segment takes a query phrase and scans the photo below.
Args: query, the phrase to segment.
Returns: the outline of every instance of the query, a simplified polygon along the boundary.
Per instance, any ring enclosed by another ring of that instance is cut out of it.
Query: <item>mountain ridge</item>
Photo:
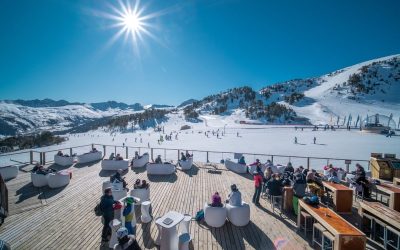
[[[127,115],[143,111],[150,108],[155,109],[182,110],[185,116],[197,119],[200,114],[228,115],[235,114],[240,111],[244,114],[243,119],[257,120],[265,124],[328,124],[335,120],[343,120],[345,116],[352,115],[356,117],[382,113],[388,115],[399,116],[400,106],[400,97],[395,93],[400,93],[400,55],[398,54],[360,63],[317,77],[302,79],[294,79],[269,85],[258,90],[254,90],[250,87],[246,86],[230,89],[220,93],[207,96],[199,100],[189,99],[176,106],[152,104],[148,105],[142,105],[138,103],[130,104],[113,101],[90,103],[70,102],[63,100],[56,101],[51,99],[19,100],[6,100],[0,101],[0,135],[12,135],[18,133],[25,133],[34,132],[39,130],[66,131],[75,126],[80,126],[98,119]]]

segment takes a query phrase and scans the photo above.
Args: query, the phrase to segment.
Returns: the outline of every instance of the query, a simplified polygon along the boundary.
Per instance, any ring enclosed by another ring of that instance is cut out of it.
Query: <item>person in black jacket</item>
[[[279,175],[275,173],[276,174],[273,174],[271,179],[267,182],[267,186],[269,193],[269,195],[276,196],[281,196],[282,194],[282,188],[283,186],[281,180],[279,179]]]
[[[114,213],[113,206],[116,202],[113,197],[111,188],[106,188],[104,194],[101,198],[100,204],[100,208],[102,212],[102,216],[104,220],[104,223],[102,233],[102,242],[107,242],[108,240],[108,236],[112,235],[111,234],[111,229],[109,225],[109,224],[114,218]]]
[[[361,165],[357,163],[356,166],[356,171],[355,171],[351,173],[355,175],[355,181],[358,185],[362,185],[362,186],[364,190],[364,194],[365,198],[369,198],[370,196],[369,182],[367,178],[366,177],[366,173],[364,169]]]

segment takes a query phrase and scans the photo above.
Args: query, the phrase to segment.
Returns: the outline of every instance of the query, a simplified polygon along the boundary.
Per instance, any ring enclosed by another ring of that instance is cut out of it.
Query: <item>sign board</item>
[[[384,158],[388,158],[395,159],[396,158],[396,154],[384,154]]]
[[[234,153],[234,159],[240,159],[242,157],[242,153]]]
[[[371,157],[376,158],[382,158],[382,153],[371,153]]]
[[[345,160],[345,164],[351,164],[351,160]]]

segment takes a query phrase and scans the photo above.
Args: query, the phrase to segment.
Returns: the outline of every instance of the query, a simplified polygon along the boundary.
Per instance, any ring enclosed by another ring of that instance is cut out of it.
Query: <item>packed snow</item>
[[[333,131],[320,129],[312,132],[312,127],[307,127],[302,130],[293,126],[277,126],[238,124],[237,119],[243,119],[242,113],[238,112],[231,116],[221,116],[207,115],[201,117],[202,122],[196,123],[186,122],[182,113],[170,114],[167,122],[160,124],[160,128],[164,128],[164,132],[156,132],[152,129],[131,131],[123,133],[101,129],[86,133],[65,135],[69,140],[61,144],[38,149],[42,151],[46,151],[85,145],[93,143],[118,146],[116,151],[125,157],[125,146],[141,147],[141,153],[149,152],[148,145],[152,148],[180,149],[261,154],[347,159],[368,160],[371,152],[392,153],[400,155],[400,135],[389,138],[383,135],[368,133],[357,130],[337,130]],[[307,166],[307,160],[294,158],[274,156],[274,163],[285,165],[290,161],[296,165]],[[159,154],[167,160],[177,160],[177,150],[154,150],[155,155]],[[218,162],[222,159],[233,158],[233,153],[217,153],[209,152],[209,158],[210,162]],[[311,159],[310,168],[320,169],[327,164],[326,160]],[[245,155],[248,163],[253,162],[257,157],[264,162],[271,157],[258,155]],[[206,162],[206,153],[194,152],[195,161]],[[89,151],[90,146],[74,149],[73,153],[79,154]],[[7,163],[11,159],[18,159],[17,155],[7,157],[0,157],[2,165]],[[329,161],[339,167],[345,167],[344,161]],[[187,130],[180,130],[181,126],[186,124],[192,127]],[[107,147],[107,156],[114,151],[114,147]],[[47,159],[51,160],[56,151],[47,154]],[[135,149],[129,149],[129,157],[133,157]],[[172,135],[170,140],[165,140],[165,135]],[[161,135],[164,137],[162,142],[158,142]],[[293,143],[296,136],[299,143]],[[363,166],[368,167],[366,162],[362,162]],[[97,146],[99,150],[103,151],[103,147]],[[316,136],[316,145],[312,142]],[[67,148],[64,153],[70,153]],[[23,156],[28,158],[28,153]]]

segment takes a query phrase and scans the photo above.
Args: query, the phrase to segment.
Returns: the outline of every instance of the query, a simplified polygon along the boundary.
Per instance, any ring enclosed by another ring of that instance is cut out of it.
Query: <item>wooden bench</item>
[[[366,235],[359,230],[336,213],[332,210],[328,208],[321,206],[312,206],[306,203],[302,200],[299,200],[299,215],[301,211],[305,211],[309,214],[328,231],[333,235],[335,239],[334,246],[334,250],[347,249],[366,249]],[[301,219],[298,215],[297,222],[298,231],[299,230]]]
[[[372,202],[362,201],[358,211],[361,218],[361,228],[368,229],[371,233],[370,237],[373,241],[375,238],[375,232],[373,232],[373,228],[375,228],[375,224],[379,224],[381,226],[385,223],[385,230],[389,230],[391,232],[396,232],[398,236],[400,232],[400,213],[378,202]],[[386,239],[384,239],[383,246],[385,248],[389,241]],[[369,226],[365,227],[366,221],[369,221]],[[376,220],[376,222],[372,223],[371,219],[372,220]],[[397,243],[400,239],[400,236],[399,235]],[[383,234],[387,236],[387,233]]]
[[[393,184],[396,185],[400,185],[400,178],[398,177],[393,177]]]
[[[333,209],[338,213],[348,213],[348,214],[352,213],[353,197],[353,191],[352,189],[341,184],[339,184],[331,182],[323,181],[323,183],[324,187],[333,193],[333,202],[334,206]]]
[[[378,185],[376,185],[376,189],[388,195],[389,195],[389,208],[393,209],[400,212],[400,188],[391,184],[386,183],[382,183]]]

